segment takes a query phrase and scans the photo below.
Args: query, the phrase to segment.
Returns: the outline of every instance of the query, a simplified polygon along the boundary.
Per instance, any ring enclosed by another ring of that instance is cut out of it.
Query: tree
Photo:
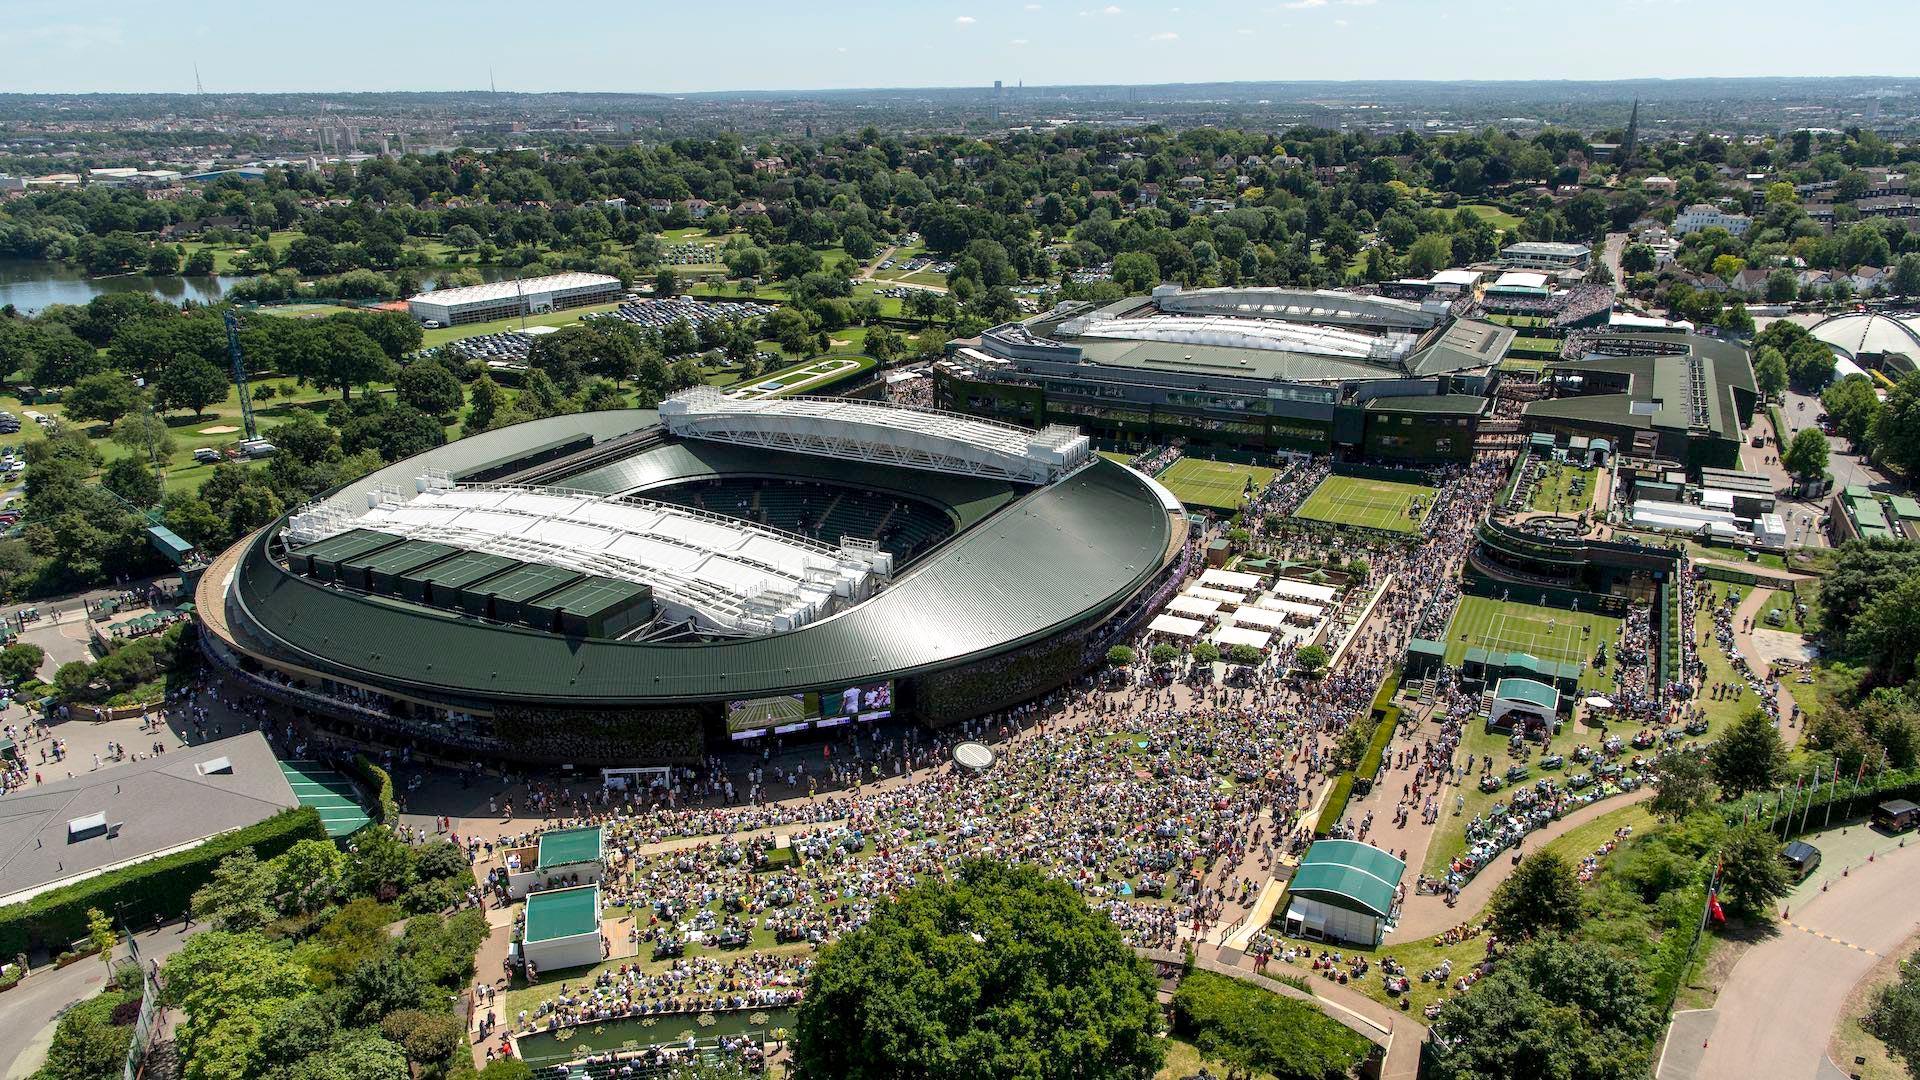
[[[1786,753],[1775,724],[1760,708],[1754,707],[1738,718],[1713,747],[1709,757],[1712,777],[1727,798],[1737,798],[1752,791],[1771,789],[1784,765]]]
[[[1878,420],[1882,407],[1867,376],[1851,375],[1830,385],[1821,395],[1821,402],[1836,430],[1854,446],[1862,446],[1866,444]]]
[[[126,414],[115,423],[111,437],[112,441],[132,453],[146,458],[151,462],[163,461],[171,457],[174,449],[174,442],[171,430],[162,418],[143,410]]]
[[[1583,900],[1574,867],[1558,854],[1543,850],[1524,857],[1509,878],[1497,888],[1488,909],[1488,923],[1503,940],[1519,940],[1547,932],[1572,930],[1580,924]]]
[[[1295,655],[1295,666],[1304,676],[1315,677],[1327,667],[1329,659],[1328,651],[1319,645],[1308,645],[1298,650]]]
[[[1426,1062],[1435,1080],[1478,1080],[1489,1077],[1525,1077],[1558,1080],[1631,1080],[1650,1072],[1649,1051],[1662,1020],[1648,998],[1644,975],[1627,955],[1595,944],[1548,937],[1513,949],[1467,993],[1450,998],[1433,1028],[1434,1039]]]
[[[1218,647],[1210,642],[1203,642],[1196,643],[1192,650],[1192,655],[1195,662],[1202,665],[1212,665],[1220,660],[1220,651]]]
[[[1765,285],[1765,299],[1770,303],[1789,303],[1796,299],[1798,291],[1797,278],[1791,269],[1782,267],[1769,272]]]
[[[289,902],[294,910],[309,913],[337,895],[344,878],[347,857],[331,840],[301,840],[269,863],[276,877],[275,892]]]
[[[1830,446],[1824,433],[1814,428],[1806,428],[1796,433],[1781,456],[1781,462],[1790,474],[1803,479],[1813,479],[1822,476],[1827,468],[1830,455]]]
[[[1112,280],[1130,294],[1137,295],[1149,292],[1161,282],[1161,270],[1152,253],[1137,251],[1129,251],[1116,256],[1112,266]]]
[[[29,678],[36,677],[45,660],[45,652],[42,647],[29,643],[17,642],[0,649],[0,678],[11,684],[17,684]]]
[[[1135,661],[1137,654],[1132,648],[1124,645],[1114,645],[1107,650],[1106,660],[1109,665],[1115,667],[1124,667],[1130,665]]]
[[[145,508],[156,505],[160,502],[162,494],[161,484],[145,460],[137,457],[122,457],[108,466],[101,479],[101,485],[133,506]]]
[[[469,396],[469,406],[462,427],[462,434],[468,436],[489,429],[494,423],[503,396],[498,385],[488,376],[484,374],[474,383]]]
[[[1788,370],[1784,356],[1776,349],[1769,346],[1760,348],[1756,354],[1754,367],[1757,387],[1769,398],[1778,398],[1788,387]]]
[[[1898,296],[1907,297],[1920,295],[1920,252],[1909,252],[1902,255],[1896,266],[1890,290]]]
[[[230,931],[250,931],[264,926],[276,916],[273,902],[276,886],[276,874],[270,865],[261,863],[252,848],[244,848],[220,861],[209,881],[192,895],[191,905],[195,916],[210,923],[215,929]]]
[[[122,1075],[129,1045],[129,1029],[113,1023],[113,1012],[131,996],[119,991],[110,991],[72,1006],[63,1013],[47,1048],[44,1066],[32,1075],[40,1080],[104,1080]]]
[[[193,410],[196,416],[204,416],[206,406],[225,399],[230,385],[228,373],[213,364],[196,356],[184,355],[175,358],[161,370],[155,387],[156,403],[162,410],[183,408]]]
[[[1681,750],[1663,755],[1655,763],[1653,784],[1655,793],[1649,808],[1655,816],[1670,822],[1680,821],[1706,805],[1712,798],[1711,774],[1706,761],[1693,751]]]
[[[1365,1038],[1308,1004],[1282,997],[1265,989],[1208,971],[1193,971],[1181,979],[1173,1000],[1173,1031],[1194,1044],[1206,1058],[1227,1063],[1230,1077],[1250,1078],[1264,1073],[1284,1077],[1311,1078],[1349,1076],[1373,1049]]]
[[[1154,645],[1149,651],[1149,659],[1155,665],[1164,667],[1173,663],[1179,658],[1180,652],[1175,646],[1162,642]]]
[[[1651,273],[1655,267],[1656,254],[1653,248],[1646,244],[1637,243],[1626,246],[1622,252],[1620,263],[1623,272],[1628,274]]]
[[[396,381],[396,395],[399,400],[426,414],[437,417],[451,417],[460,409],[463,398],[461,385],[455,375],[441,364],[432,360],[420,360],[408,365],[400,372]]]
[[[100,957],[104,965],[110,970],[112,966],[112,952],[118,941],[118,933],[111,918],[96,908],[89,908],[86,912],[89,942]]]
[[[1880,988],[1874,995],[1872,1006],[1861,1024],[1886,1045],[1890,1053],[1904,1062],[1909,1075],[1920,1077],[1920,953],[1914,953],[1900,963],[1898,979]]]
[[[1719,891],[1726,909],[1744,917],[1759,917],[1768,911],[1772,903],[1788,893],[1792,884],[1782,859],[1780,843],[1766,822],[1756,821],[1734,829],[1726,837],[1721,847]]]
[[[1920,475],[1920,372],[1909,372],[1901,377],[1889,392],[1883,408],[1877,415],[1870,436],[1877,457],[1902,470],[1910,477]]]
[[[1420,236],[1409,248],[1407,254],[1407,272],[1415,276],[1427,276],[1452,264],[1451,239],[1443,234],[1430,233]]]
[[[95,420],[111,424],[139,406],[142,400],[140,390],[124,375],[117,372],[100,372],[82,377],[63,395],[62,400],[67,418],[77,421]]]
[[[1914,671],[1916,654],[1920,654],[1920,576],[1910,576],[1893,588],[1874,597],[1852,619],[1845,638],[1849,652],[1867,661],[1882,680],[1896,685],[1904,682]]]
[[[1262,663],[1263,655],[1260,650],[1250,645],[1237,643],[1229,646],[1226,655],[1227,660],[1233,664],[1249,667]]]
[[[471,225],[460,224],[452,227],[446,232],[446,243],[457,250],[463,252],[469,252],[480,246],[481,238],[478,232]]]
[[[1151,1079],[1163,1064],[1155,978],[1105,914],[1089,907],[1076,891],[1034,868],[980,860],[961,865],[952,881],[927,881],[878,906],[869,922],[828,947],[817,959],[797,1018],[793,1044],[795,1075],[820,1079],[911,1075],[931,1079],[1047,1075]]]

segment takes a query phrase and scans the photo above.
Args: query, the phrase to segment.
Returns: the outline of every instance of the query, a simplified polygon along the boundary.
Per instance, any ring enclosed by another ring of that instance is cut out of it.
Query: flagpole
[[[1814,796],[1814,792],[1818,789],[1820,781],[1818,771],[1820,763],[1816,762],[1816,770],[1814,778],[1814,782],[1809,791],[1807,804],[1802,810],[1800,827],[1795,832],[1804,832]]]

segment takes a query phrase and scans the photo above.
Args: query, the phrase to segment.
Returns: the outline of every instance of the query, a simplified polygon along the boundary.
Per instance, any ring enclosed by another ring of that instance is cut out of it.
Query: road
[[[1625,280],[1620,261],[1629,238],[1626,232],[1606,234],[1602,254],[1603,262],[1610,272],[1616,297],[1624,294]]]
[[[96,959],[87,959],[62,969],[42,968],[0,997],[0,1071],[7,1080],[29,1075],[41,1065],[53,1023],[66,1008],[99,992],[106,983],[107,968]],[[155,932],[141,932],[137,941],[143,959],[164,961],[181,947],[187,936],[204,928],[204,924],[196,924],[191,931],[183,931],[180,923],[172,923]],[[116,958],[124,959],[127,954],[124,943],[116,951]]]
[[[1826,883],[1826,890],[1789,903],[1789,920],[1776,922],[1777,934],[1751,948],[1734,967],[1711,1013],[1691,1013],[1678,1021],[1660,1072],[1661,1080],[1803,1080],[1838,1075],[1826,1061],[1825,1047],[1851,990],[1883,956],[1920,928],[1920,906],[1913,903],[1913,890],[1920,885],[1920,843],[1909,843]],[[1695,1034],[1706,1044],[1704,1049],[1692,1043]],[[1895,842],[1882,837],[1882,849]]]

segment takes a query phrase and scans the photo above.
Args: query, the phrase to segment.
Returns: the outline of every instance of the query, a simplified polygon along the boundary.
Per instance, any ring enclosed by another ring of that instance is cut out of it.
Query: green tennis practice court
[[[1417,530],[1431,509],[1437,490],[1428,486],[1331,474],[1322,481],[1293,515],[1297,518],[1360,528],[1409,533]]]
[[[1239,509],[1250,479],[1255,492],[1263,489],[1274,477],[1276,471],[1270,468],[1182,457],[1156,478],[1185,504],[1203,508],[1233,511]]]
[[[1600,645],[1605,643],[1611,658],[1619,645],[1622,620],[1599,614],[1502,601],[1476,596],[1463,596],[1447,631],[1445,663],[1457,667],[1471,648],[1478,647],[1497,652],[1521,652],[1550,662],[1586,665],[1579,680],[1582,690],[1609,688],[1611,668],[1595,669],[1591,663]]]
[[[355,786],[347,777],[317,761],[295,760],[278,762],[300,805],[317,809],[329,838],[346,836],[369,824],[371,819],[359,803]]]

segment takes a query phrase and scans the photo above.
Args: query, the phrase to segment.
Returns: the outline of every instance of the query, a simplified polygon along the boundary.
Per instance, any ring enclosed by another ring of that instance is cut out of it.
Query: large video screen
[[[820,726],[834,726],[855,721],[868,723],[892,716],[893,685],[890,681],[874,684],[850,687],[840,692],[821,693],[820,698]]]
[[[744,740],[767,734],[787,734],[815,727],[830,728],[857,722],[864,723],[886,719],[892,716],[894,686],[890,681],[847,688],[843,690],[734,700],[727,705],[727,724],[730,740]]]

